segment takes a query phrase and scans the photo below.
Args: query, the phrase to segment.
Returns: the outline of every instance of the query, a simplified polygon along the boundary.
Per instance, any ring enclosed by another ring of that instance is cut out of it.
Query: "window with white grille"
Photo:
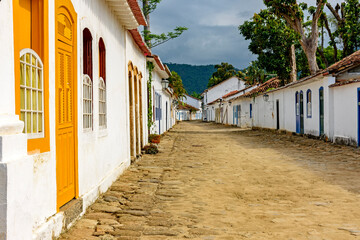
[[[88,75],[83,75],[83,128],[86,129],[92,129],[93,125],[93,114],[92,109],[93,99],[92,92],[93,94],[93,89],[92,81]]]
[[[106,86],[105,82],[103,78],[100,78],[99,87],[99,126],[103,128],[106,128]]]
[[[100,128],[106,128],[107,124],[106,97],[106,50],[104,42],[102,38],[100,38],[99,41],[99,73],[100,77],[99,84],[99,124]]]
[[[311,90],[308,90],[307,93],[307,117],[310,118],[312,117],[312,94]]]
[[[29,49],[25,49],[20,52],[20,118],[24,123],[24,128],[23,132],[26,133],[29,139],[38,138],[44,137],[44,97],[43,74],[43,64],[40,58],[33,50]]]

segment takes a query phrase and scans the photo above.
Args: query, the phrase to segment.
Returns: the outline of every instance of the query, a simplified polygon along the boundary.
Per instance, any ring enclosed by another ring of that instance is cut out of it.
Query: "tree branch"
[[[333,16],[336,18],[338,22],[342,21],[342,20],[337,11],[335,11],[335,9],[330,5],[332,4],[328,3],[326,5],[328,9],[332,12]]]

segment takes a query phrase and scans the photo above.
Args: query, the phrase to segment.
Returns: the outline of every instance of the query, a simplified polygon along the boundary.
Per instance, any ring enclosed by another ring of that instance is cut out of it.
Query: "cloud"
[[[177,26],[185,26],[189,28],[183,35],[176,39],[170,41],[153,49],[153,52],[161,56],[162,60],[166,62],[198,64],[216,64],[222,62],[228,62],[239,68],[243,68],[248,66],[249,62],[257,58],[249,52],[248,47],[249,42],[244,39],[240,34],[238,30],[238,26],[252,17],[254,13],[258,12],[265,7],[262,0],[164,0],[159,4],[157,9],[150,16],[151,30],[155,33],[159,33],[171,31]],[[310,4],[314,5],[316,0],[305,0]],[[341,1],[329,0],[330,3],[334,4]]]

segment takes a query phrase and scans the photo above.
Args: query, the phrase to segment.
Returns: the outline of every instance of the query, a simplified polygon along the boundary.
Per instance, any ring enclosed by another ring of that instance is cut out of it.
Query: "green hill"
[[[182,64],[170,63],[166,63],[171,71],[175,71],[176,72],[181,76],[184,86],[188,93],[189,95],[193,92],[202,93],[207,87],[208,81],[211,76],[215,70],[214,65],[196,65]]]

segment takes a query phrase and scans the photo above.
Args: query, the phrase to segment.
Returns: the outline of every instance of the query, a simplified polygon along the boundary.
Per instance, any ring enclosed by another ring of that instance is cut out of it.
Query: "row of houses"
[[[154,55],[144,42],[137,27],[147,24],[137,0],[113,0],[109,1],[97,0],[14,0],[12,1],[0,1],[0,70],[1,74],[0,103],[0,239],[17,240],[40,239],[51,239],[57,236],[77,218],[83,214],[88,206],[118,178],[131,162],[141,155],[141,150],[148,142],[149,133],[163,133],[175,124],[176,110],[174,106],[175,97],[172,89],[167,86],[167,79],[171,74],[168,68],[163,64],[158,56]],[[151,84],[149,86],[149,62],[154,65]],[[147,118],[152,111],[152,119]]]
[[[275,129],[319,137],[337,143],[355,146],[360,146],[360,50],[316,74],[280,87],[280,79],[273,78],[262,84],[247,86],[243,80],[235,77],[229,79],[204,91],[203,95],[204,107],[204,113],[203,120],[232,125],[244,128],[260,128]]]
[[[202,102],[201,100],[187,94],[185,94],[180,100],[178,105],[176,119],[179,121],[202,120]]]

